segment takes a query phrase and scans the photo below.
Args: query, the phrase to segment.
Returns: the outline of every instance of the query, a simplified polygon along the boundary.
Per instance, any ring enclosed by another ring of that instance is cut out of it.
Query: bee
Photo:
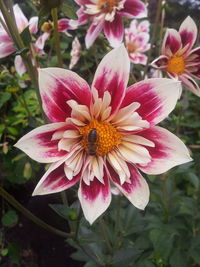
[[[96,128],[92,128],[94,129],[91,129],[87,137],[87,151],[88,155],[96,155],[97,147],[97,142],[98,136]]]

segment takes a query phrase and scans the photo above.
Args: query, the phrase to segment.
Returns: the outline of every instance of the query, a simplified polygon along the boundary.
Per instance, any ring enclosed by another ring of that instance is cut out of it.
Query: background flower
[[[141,64],[145,65],[147,61],[147,56],[143,53],[150,49],[149,36],[149,22],[146,20],[139,23],[137,20],[133,20],[130,25],[130,27],[125,29],[125,42],[126,46],[131,62],[132,62],[136,64]]]
[[[106,37],[113,48],[119,46],[123,39],[124,32],[124,28],[122,18],[123,17],[130,19],[135,18],[139,18],[146,17],[147,14],[147,10],[143,2],[139,0],[122,0],[118,1],[114,0],[75,0],[77,4],[81,6],[77,13],[78,17],[77,25],[83,25],[89,23],[91,24],[87,32],[85,39],[86,47],[89,48],[93,43],[102,30],[103,29]]]
[[[189,15],[183,22],[180,27],[178,32],[173,29],[168,29],[165,35],[162,46],[161,51],[161,56],[160,56],[152,62],[152,66],[156,67],[162,70],[167,72],[168,76],[172,78],[176,78],[182,81],[185,86],[191,91],[198,96],[200,96],[200,89],[198,85],[193,78],[200,80],[200,47],[192,49],[197,37],[197,27],[195,23]]]
[[[130,63],[125,46],[113,50],[105,56],[97,68],[92,85],[92,91],[86,81],[73,72],[58,68],[40,69],[39,74],[39,82],[44,111],[48,117],[53,123],[39,127],[22,137],[15,146],[27,153],[33,159],[45,163],[52,163],[36,187],[33,194],[38,195],[58,192],[68,188],[80,181],[78,194],[85,217],[91,223],[105,211],[111,202],[110,180],[138,209],[144,209],[149,200],[149,187],[139,171],[140,170],[148,174],[160,174],[175,166],[191,160],[187,148],[177,137],[168,131],[155,125],[164,119],[173,109],[179,96],[181,87],[179,82],[168,79],[148,79],[126,88],[129,76]],[[89,139],[92,129],[95,133],[96,139],[93,135],[93,142]]]
[[[71,69],[76,65],[80,58],[81,46],[81,45],[77,37],[75,37],[72,43],[72,49],[70,53],[71,57],[70,66],[69,64],[69,69]]]

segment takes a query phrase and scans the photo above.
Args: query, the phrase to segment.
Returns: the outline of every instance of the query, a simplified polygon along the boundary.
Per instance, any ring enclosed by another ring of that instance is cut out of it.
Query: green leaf
[[[184,253],[178,250],[174,250],[171,257],[170,258],[170,264],[171,266],[182,267],[187,267],[188,265],[186,259],[186,257]]]
[[[173,247],[174,237],[177,233],[172,231],[170,233],[169,229],[165,229],[164,227],[159,229],[154,229],[150,231],[150,236],[149,234],[150,239],[152,242],[156,253],[160,253],[159,254],[163,259],[167,260],[171,251]]]
[[[67,220],[69,219],[69,209],[66,205],[60,204],[49,204],[49,205],[58,215]]]
[[[133,263],[133,261],[136,257],[137,256],[141,253],[140,251],[133,248],[123,248],[121,249],[115,253],[113,260],[113,262],[114,266],[119,267],[117,266],[121,266],[121,264],[127,264],[131,262]]]
[[[65,4],[62,6],[62,10],[63,12],[68,18],[73,19],[77,19],[77,16],[75,10],[70,6]]]
[[[19,135],[19,132],[16,128],[12,127],[7,127],[8,132],[13,135],[15,136]]]
[[[30,44],[32,39],[31,36],[29,29],[29,26],[27,26],[21,33],[20,35],[22,39],[24,44],[26,45],[24,46],[29,46],[29,44]]]
[[[17,214],[14,210],[10,210],[4,214],[2,218],[2,224],[7,227],[11,227],[17,224],[18,220],[18,216]]]
[[[8,92],[0,92],[0,108],[11,98],[11,94]]]
[[[20,264],[21,260],[21,249],[19,245],[15,243],[9,243],[8,246],[8,254],[12,262],[16,264]]]

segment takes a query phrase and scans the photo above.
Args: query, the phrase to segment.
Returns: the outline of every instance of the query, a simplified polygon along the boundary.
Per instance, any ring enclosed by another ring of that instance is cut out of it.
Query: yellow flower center
[[[168,65],[166,69],[167,71],[172,73],[179,74],[183,73],[185,69],[185,62],[183,57],[175,57],[177,56],[173,57],[168,61]]]
[[[102,156],[108,153],[109,152],[118,145],[120,144],[121,140],[121,136],[119,132],[117,132],[116,128],[113,127],[110,123],[106,122],[99,122],[96,120],[92,120],[89,125],[80,128],[79,130],[82,137],[81,143],[83,147],[89,155],[98,155]]]
[[[53,29],[53,24],[50,20],[49,22],[44,22],[42,26],[41,25],[41,30],[44,32],[50,33]]]
[[[118,0],[98,0],[98,6],[101,11],[105,13],[111,13],[113,9],[113,7],[118,6]]]
[[[127,49],[129,53],[133,53],[137,48],[137,46],[136,45],[132,43],[129,43],[125,46],[127,46]]]

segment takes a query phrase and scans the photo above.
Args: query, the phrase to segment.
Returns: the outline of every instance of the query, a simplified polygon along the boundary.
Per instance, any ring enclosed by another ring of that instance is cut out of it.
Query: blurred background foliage
[[[91,227],[85,220],[79,216],[80,207],[76,199],[76,188],[69,189],[67,193],[70,205],[67,209],[58,195],[47,197],[31,198],[31,194],[37,182],[44,171],[44,166],[35,162],[13,147],[16,141],[23,135],[43,123],[35,91],[31,84],[29,76],[25,73],[21,78],[16,72],[13,66],[14,55],[1,59],[0,80],[0,161],[1,168],[0,177],[0,184],[26,207],[31,209],[49,222],[61,227],[67,232],[78,220],[80,229],[75,239],[67,239],[66,243],[62,243],[67,257],[55,255],[57,262],[56,266],[52,261],[45,262],[39,259],[38,255],[33,256],[35,252],[31,244],[33,238],[38,239],[35,235],[28,241],[24,236],[24,243],[19,240],[18,233],[28,235],[25,224],[29,224],[28,219],[24,222],[21,214],[1,199],[0,257],[0,266],[37,266],[42,267],[83,266],[87,267],[100,266],[114,266],[155,267],[195,267],[200,266],[200,182],[199,178],[200,168],[200,99],[185,90],[176,108],[163,124],[166,128],[175,133],[184,141],[190,150],[194,161],[190,163],[174,168],[167,173],[159,176],[150,176],[146,177],[150,186],[151,199],[149,204],[144,212],[137,210],[122,196],[113,196],[112,203],[107,212]],[[64,67],[68,68],[70,60],[70,54],[73,37],[77,35],[82,45],[81,58],[74,70],[91,82],[97,64],[110,49],[102,34],[90,49],[86,50],[84,46],[84,38],[86,30],[85,26],[75,31],[71,31],[72,37],[61,35],[61,47],[64,60]],[[189,15],[200,25],[200,1],[182,0],[178,1],[170,0],[164,2],[165,16],[164,26],[178,28],[181,22]],[[51,38],[45,47],[46,54],[40,58],[41,67],[56,66],[56,57],[52,48],[53,38]],[[17,1],[27,17],[38,14],[37,1]],[[149,18],[153,28],[157,2],[157,0],[150,0],[149,5]],[[151,61],[158,55],[158,48],[162,40],[158,37],[160,32],[158,27],[156,42]],[[140,79],[143,67],[135,65],[132,71],[136,78]],[[69,261],[70,254],[69,245],[75,249],[71,256],[74,261]],[[73,1],[63,1],[75,9],[77,8]],[[60,17],[66,17],[64,10],[60,10]],[[61,221],[54,220],[57,215],[61,216]],[[27,242],[29,242],[30,253],[27,254]],[[46,212],[52,214],[50,220]],[[45,251],[49,256],[52,251]],[[48,241],[48,236],[43,245]],[[19,230],[20,226],[25,230]],[[32,205],[35,200],[36,206]],[[130,83],[134,82],[130,78]],[[41,214],[37,212],[41,209]]]

